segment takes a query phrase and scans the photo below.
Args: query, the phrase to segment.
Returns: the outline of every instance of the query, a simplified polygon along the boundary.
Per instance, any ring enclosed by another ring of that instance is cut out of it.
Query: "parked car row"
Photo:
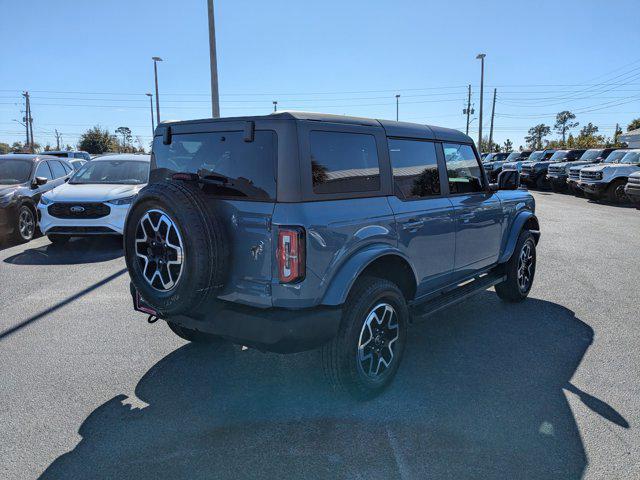
[[[521,183],[530,188],[545,189],[549,188],[555,192],[569,192],[575,195],[582,195],[593,200],[605,200],[619,204],[632,202],[640,207],[640,149],[609,148],[585,149],[545,150],[487,154],[483,163],[490,181],[495,182],[500,171],[515,170],[520,172]]]
[[[63,243],[73,236],[104,235],[122,235],[126,216],[130,205],[140,189],[148,182],[150,156],[146,155],[130,154],[101,156],[88,161],[83,158],[64,157],[68,152],[54,152],[62,155],[51,155],[47,154],[12,154],[0,156],[0,240],[8,238],[16,242],[27,242],[33,238],[37,227],[54,243]],[[75,165],[71,162],[82,162]]]

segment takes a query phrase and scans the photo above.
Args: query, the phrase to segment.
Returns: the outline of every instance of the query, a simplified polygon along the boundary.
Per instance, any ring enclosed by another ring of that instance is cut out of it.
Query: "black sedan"
[[[10,154],[0,156],[0,241],[7,237],[16,242],[25,242],[31,240],[35,232],[37,220],[37,204],[42,194],[66,182],[74,171],[73,167],[66,160],[35,154]]]

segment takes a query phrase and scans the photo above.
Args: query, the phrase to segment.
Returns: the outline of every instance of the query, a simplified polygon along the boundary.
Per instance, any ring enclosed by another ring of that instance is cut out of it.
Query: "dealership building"
[[[629,131],[619,136],[619,141],[624,142],[628,144],[629,148],[640,148],[640,129],[634,129],[636,130]]]

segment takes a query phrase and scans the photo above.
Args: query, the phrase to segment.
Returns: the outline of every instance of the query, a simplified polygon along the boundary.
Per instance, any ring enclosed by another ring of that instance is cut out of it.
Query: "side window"
[[[36,170],[35,176],[38,177],[43,177],[48,179],[49,180],[53,179],[53,177],[50,170],[47,162],[46,161],[42,161],[38,166]]]
[[[323,131],[311,131],[310,136],[310,143],[313,191],[322,194],[375,191],[380,190],[380,174],[376,143],[374,135]]]
[[[394,187],[396,193],[399,197],[407,199],[416,199],[439,195],[441,192],[435,144],[433,142],[412,140],[388,139],[391,163],[393,171]]]
[[[58,178],[63,177],[67,174],[61,163],[58,161],[50,160],[49,163],[52,170],[53,177],[57,179]]]
[[[469,193],[483,191],[483,184],[481,170],[471,145],[451,144],[447,143],[443,145],[448,176],[449,189],[451,194],[464,193]]]
[[[66,163],[67,162],[62,162],[63,167],[65,170],[67,174],[71,172],[73,170],[70,164]]]

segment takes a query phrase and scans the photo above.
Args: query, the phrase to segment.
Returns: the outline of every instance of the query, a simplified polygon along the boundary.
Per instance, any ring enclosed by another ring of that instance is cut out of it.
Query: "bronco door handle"
[[[425,222],[421,220],[412,219],[404,223],[402,228],[405,230],[413,230],[419,228],[423,226]]]

